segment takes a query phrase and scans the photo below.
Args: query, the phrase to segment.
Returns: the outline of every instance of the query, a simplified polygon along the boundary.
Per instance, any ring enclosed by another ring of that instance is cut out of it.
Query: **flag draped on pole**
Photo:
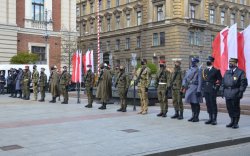
[[[241,32],[237,32],[237,24],[233,24],[230,28],[227,27],[217,34],[216,38],[214,40],[212,45],[213,51],[212,55],[215,59],[214,66],[222,71],[221,72],[221,73],[223,77],[225,73],[228,68],[228,63],[230,58],[237,58],[238,60],[238,66],[240,69],[245,71],[248,79],[248,84],[250,84],[250,32],[250,26],[248,26],[245,30]]]
[[[87,70],[87,65],[92,65],[92,70],[94,73],[94,63],[93,50],[90,51],[89,49],[86,53],[86,54],[83,55],[84,70],[85,73]]]
[[[72,61],[72,81],[76,83],[81,82],[82,80],[82,52],[79,50],[78,50],[73,54]]]

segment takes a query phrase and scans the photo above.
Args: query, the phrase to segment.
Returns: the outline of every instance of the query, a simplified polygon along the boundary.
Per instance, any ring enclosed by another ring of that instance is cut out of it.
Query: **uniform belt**
[[[225,87],[225,89],[234,89],[239,87]]]
[[[168,83],[163,82],[159,82],[159,85],[164,85]]]

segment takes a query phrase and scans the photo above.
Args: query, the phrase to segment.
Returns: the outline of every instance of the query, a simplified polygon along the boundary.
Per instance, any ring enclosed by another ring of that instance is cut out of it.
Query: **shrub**
[[[10,60],[11,64],[33,64],[37,61],[38,61],[39,58],[37,54],[35,54],[27,52],[19,52],[17,55],[13,56]]]

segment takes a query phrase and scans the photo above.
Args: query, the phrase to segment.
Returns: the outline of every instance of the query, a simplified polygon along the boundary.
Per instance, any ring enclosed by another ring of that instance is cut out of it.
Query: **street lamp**
[[[45,32],[44,36],[45,40],[45,59],[48,53],[48,45],[47,47],[49,37],[50,35],[48,29],[48,25],[53,23],[53,22],[51,18],[51,16],[49,20],[48,19],[48,12],[49,12],[46,8],[45,11],[45,19],[44,24],[45,28]],[[47,60],[46,58],[46,62],[47,64]]]

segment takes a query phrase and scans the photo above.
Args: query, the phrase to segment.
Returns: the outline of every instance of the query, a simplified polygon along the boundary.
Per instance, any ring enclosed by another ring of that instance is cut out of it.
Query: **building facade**
[[[167,66],[172,67],[174,59],[182,60],[182,64],[185,68],[189,67],[190,58],[196,56],[203,60],[206,57],[211,54],[211,44],[217,33],[224,28],[238,22],[239,31],[248,26],[250,21],[250,0],[100,0],[99,9],[100,7],[100,48],[103,55],[104,62],[108,63],[113,62],[114,65],[119,64],[127,65],[127,69],[131,69],[131,53],[136,53],[138,59],[143,58],[156,61],[164,58],[167,62]],[[97,0],[77,0],[77,29],[81,34],[81,46],[83,50],[92,49],[97,52]]]
[[[6,16],[6,22],[12,20],[12,23],[14,26],[16,34],[14,38],[15,44],[11,45],[12,49],[14,48],[13,53],[14,56],[18,53],[24,52],[35,53],[40,57],[36,64],[42,64],[55,65],[59,66],[63,65],[68,61],[64,57],[64,53],[68,47],[64,47],[65,41],[65,37],[64,33],[66,32],[71,35],[76,35],[76,1],[72,0],[8,0],[4,0],[7,1],[14,1],[7,6],[12,6],[12,16]],[[4,61],[9,64],[10,57]],[[8,42],[5,38],[4,41]],[[3,55],[7,56],[7,53]],[[1,38],[3,36],[0,34]],[[8,3],[6,2],[6,6]]]

